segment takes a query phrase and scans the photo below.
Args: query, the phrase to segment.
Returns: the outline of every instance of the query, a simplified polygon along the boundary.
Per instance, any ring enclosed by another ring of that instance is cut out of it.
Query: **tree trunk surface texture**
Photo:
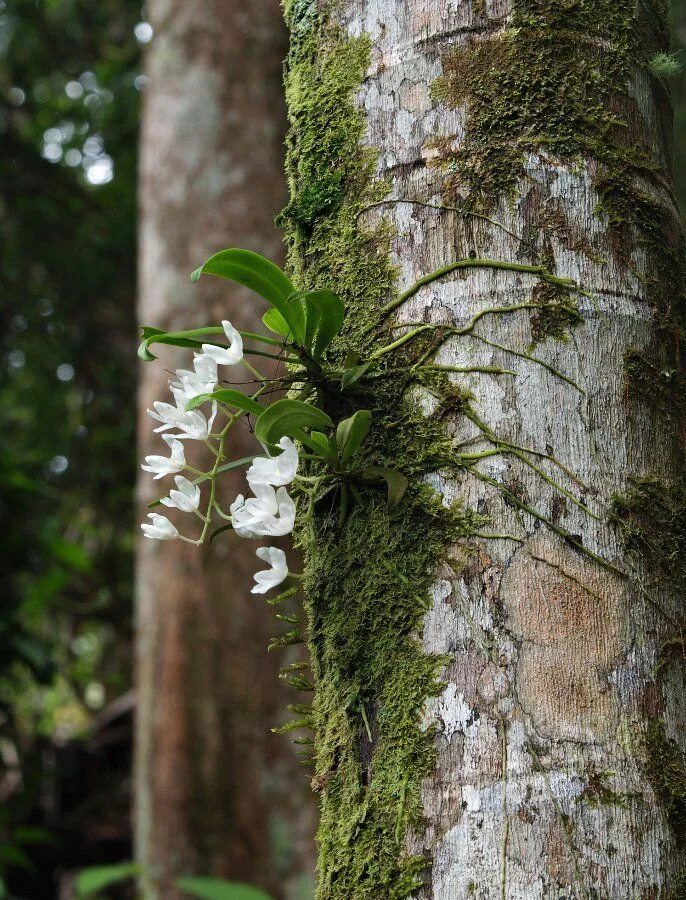
[[[553,124],[540,120],[515,150],[513,190],[496,191],[480,217],[405,201],[457,207],[476,190],[464,175],[465,161],[441,168],[440,158],[468,144],[480,102],[469,63],[477,64],[480,46],[502,47],[532,21],[544,40],[549,28],[574,28],[576,14],[593,4],[510,0],[343,0],[320,6],[351,40],[367,34],[371,44],[370,63],[355,98],[365,121],[364,143],[377,154],[376,176],[388,182],[387,201],[362,214],[363,226],[392,223],[391,260],[398,267],[398,291],[454,260],[471,257],[545,266],[551,273],[572,279],[588,293],[576,296],[581,320],[565,340],[544,334],[532,350],[532,310],[481,318],[476,332],[490,341],[539,358],[546,366],[467,336],[450,338],[434,361],[452,366],[496,366],[515,371],[515,377],[483,373],[455,374],[454,382],[473,394],[472,408],[501,442],[538,451],[537,472],[512,453],[489,456],[474,466],[489,482],[471,474],[429,476],[447,505],[457,498],[490,517],[487,531],[520,538],[472,540],[470,554],[461,545],[438,572],[420,636],[426,653],[446,655],[443,692],[425,705],[425,726],[436,726],[436,769],[421,786],[424,824],[404,836],[405,852],[425,855],[429,866],[416,900],[471,898],[661,898],[681,896],[686,860],[677,812],[684,814],[684,787],[667,788],[658,770],[671,766],[681,778],[686,719],[682,649],[665,658],[663,648],[679,644],[684,596],[647,574],[639,560],[632,567],[622,530],[609,521],[614,496],[631,491],[631,476],[674,483],[682,473],[683,433],[655,398],[637,396],[627,383],[625,356],[667,366],[655,336],[662,312],[651,298],[666,244],[680,253],[681,231],[672,188],[670,114],[667,84],[630,60],[627,79],[600,114],[623,120],[627,144],[646,145],[652,160],[642,177],[627,169],[633,190],[654,204],[660,234],[652,245],[638,226],[615,227],[598,191],[605,164],[590,151],[566,156],[535,141]],[[395,323],[445,323],[463,327],[484,309],[530,303],[540,281],[530,274],[477,266],[428,283],[394,312]],[[430,87],[465,48],[472,54],[455,102]],[[492,447],[472,420],[455,416],[453,439],[475,453]],[[592,27],[560,42],[560,53],[606,41]],[[665,11],[659,3],[644,40],[659,50]],[[560,532],[503,497],[503,487],[556,526]],[[494,51],[484,76],[497,85],[502,55]],[[587,551],[603,558],[630,578],[597,564]],[[502,69],[502,91],[508,94],[512,71]],[[531,83],[540,88],[542,72],[532,72]],[[557,10],[569,23],[547,21]],[[569,91],[569,85],[552,84],[552,91]],[[554,456],[573,477],[549,460]]]

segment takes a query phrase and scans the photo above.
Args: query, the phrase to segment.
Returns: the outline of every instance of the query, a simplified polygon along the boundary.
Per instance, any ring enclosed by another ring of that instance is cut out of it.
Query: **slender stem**
[[[539,358],[492,341],[473,331],[472,337],[488,345],[521,358],[526,359],[541,366],[580,392],[585,395],[586,392],[573,380],[543,360]]]
[[[518,496],[506,488],[503,484],[471,467],[467,466],[467,470],[478,479],[494,487],[515,506],[520,510],[527,513],[548,526],[551,530],[566,541],[573,547],[593,560],[604,568],[623,578],[628,577],[625,573],[612,564],[584,546],[577,537],[554,523],[532,507],[520,500]]]
[[[491,223],[521,243],[527,243],[524,238],[509,229],[500,222],[486,215],[463,209],[459,207],[439,204],[435,204],[423,201],[400,198],[398,199],[389,199],[378,201],[362,208],[357,214],[357,219],[362,214],[370,210],[384,205],[395,204],[409,204],[442,211],[450,211],[455,212],[465,217],[469,217],[476,218]],[[530,250],[535,251],[535,249],[529,244]]]
[[[384,307],[381,311],[380,321],[411,298],[423,287],[459,269],[478,268],[489,268],[535,275],[545,282],[580,292],[574,280],[553,275],[544,267],[540,265],[531,265],[490,259],[478,258],[476,259],[463,259],[455,261],[428,274],[420,279]],[[373,323],[364,330],[363,335],[373,330],[379,323]]]
[[[274,346],[286,346],[283,341],[260,334],[244,331],[239,331],[239,334],[244,338],[250,339]]]
[[[517,373],[512,370],[503,369],[499,367],[489,366],[468,366],[464,367],[448,365],[430,364],[432,365],[423,365],[416,367],[412,367],[417,371],[423,370],[428,371],[442,371],[460,373],[486,373],[516,376]]]
[[[236,422],[245,414],[243,410],[238,410],[234,415],[230,417],[227,423],[219,435],[217,453],[213,468],[209,474],[210,484],[210,495],[207,508],[207,518],[200,537],[198,543],[203,543],[207,534],[211,520],[211,514],[216,502],[216,481],[219,468],[224,458],[223,448],[226,435]],[[256,399],[265,389],[264,385],[252,395],[252,399]]]
[[[370,360],[375,360],[401,346],[418,334],[424,331],[434,329],[441,326],[431,325],[426,324],[414,329],[390,344],[377,350],[370,356]]]
[[[244,367],[261,382],[265,383],[265,377],[254,367],[244,358],[241,361]]]

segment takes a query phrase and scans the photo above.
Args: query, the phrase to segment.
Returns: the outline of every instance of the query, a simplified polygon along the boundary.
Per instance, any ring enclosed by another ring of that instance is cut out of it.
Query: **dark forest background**
[[[2,536],[0,624],[0,897],[51,898],[78,868],[132,858],[130,826],[132,571],[134,532],[136,330],[134,322],[136,237],[136,163],[138,116],[145,78],[141,70],[142,49],[152,36],[139,2],[128,0],[0,0],[0,308],[2,345],[0,355],[0,532]],[[686,79],[674,77],[676,180],[682,209],[686,208]],[[675,48],[686,48],[686,0],[674,0]]]

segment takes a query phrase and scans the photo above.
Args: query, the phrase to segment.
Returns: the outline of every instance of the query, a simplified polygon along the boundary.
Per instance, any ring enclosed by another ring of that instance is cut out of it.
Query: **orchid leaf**
[[[209,401],[216,401],[230,407],[260,416],[264,411],[264,407],[252,398],[237,390],[231,389],[218,389],[213,392],[197,395],[187,402],[186,406],[186,410],[191,410],[195,409],[202,404]]]
[[[387,487],[388,507],[392,509],[400,503],[408,486],[408,478],[400,472],[396,470],[378,466],[371,466],[363,470],[363,476],[374,479],[382,479],[386,481]]]
[[[281,269],[265,257],[247,250],[235,249],[228,249],[219,252],[211,257],[200,267],[191,274],[191,281],[198,281],[202,274],[210,274],[226,278],[249,288],[261,296],[273,307],[278,310],[290,327],[296,340],[303,341],[305,332],[305,312],[301,303],[289,302],[289,298],[296,293],[294,285]]]
[[[336,440],[342,462],[347,462],[359,447],[369,431],[371,423],[371,413],[367,410],[358,410],[354,415],[340,422],[336,431]]]
[[[277,401],[264,410],[255,425],[255,435],[260,442],[268,446],[275,446],[282,436],[299,437],[299,432],[304,428],[313,429],[332,428],[333,423],[329,416],[323,411],[312,405],[294,399],[283,399]]]

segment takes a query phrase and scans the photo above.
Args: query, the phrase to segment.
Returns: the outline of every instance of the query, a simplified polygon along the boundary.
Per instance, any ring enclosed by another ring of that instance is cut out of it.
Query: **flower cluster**
[[[162,505],[195,515],[202,523],[202,531],[197,539],[185,537],[167,517],[153,512],[147,517],[151,520],[141,525],[145,537],[160,540],[181,540],[196,544],[203,544],[215,513],[230,524],[239,537],[255,539],[287,535],[294,529],[296,505],[286,488],[296,479],[299,462],[298,452],[290,437],[282,437],[278,444],[282,452],[275,456],[254,457],[247,473],[247,481],[253,496],[238,495],[227,513],[222,510],[215,496],[215,483],[224,455],[224,439],[241,414],[227,415],[228,422],[218,431],[213,431],[218,415],[218,403],[210,398],[205,402],[210,404],[207,413],[188,406],[201,395],[212,395],[218,385],[218,367],[242,364],[257,375],[252,366],[244,360],[242,336],[227,320],[221,323],[229,345],[201,344],[201,352],[194,354],[193,371],[179,369],[170,383],[174,404],[156,401],[148,413],[159,425],[155,429],[169,446],[171,456],[149,455],[141,469],[153,474],[155,480],[173,474],[176,488],[159,501]],[[256,574],[252,593],[264,593],[282,583],[289,574],[284,551],[273,547],[261,547],[256,551],[258,558],[268,563],[270,568]],[[200,472],[186,462],[184,440],[202,441],[214,454],[214,466],[209,472]],[[201,484],[209,484],[209,494],[203,513]],[[192,482],[183,472],[196,476]]]

